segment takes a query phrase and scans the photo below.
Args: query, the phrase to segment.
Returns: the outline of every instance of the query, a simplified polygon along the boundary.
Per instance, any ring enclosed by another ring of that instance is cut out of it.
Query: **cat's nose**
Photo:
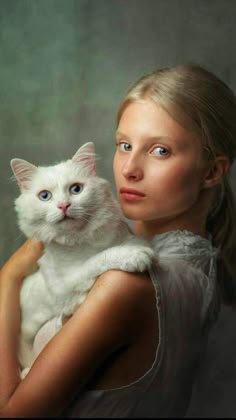
[[[71,205],[70,203],[61,203],[63,204],[58,204],[57,207],[62,210],[65,215],[67,210]]]

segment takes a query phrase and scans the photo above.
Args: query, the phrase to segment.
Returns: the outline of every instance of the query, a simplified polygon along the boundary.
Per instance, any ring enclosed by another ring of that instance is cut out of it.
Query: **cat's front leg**
[[[133,272],[143,272],[149,269],[155,258],[154,252],[151,247],[144,245],[131,244],[127,243],[129,244],[124,244],[110,248],[102,252],[100,256],[101,256],[102,260],[101,268],[103,271],[111,269],[119,269],[124,271]]]
[[[59,299],[52,294],[47,286],[44,278],[40,268],[37,272],[27,277],[24,281],[21,291],[20,295],[21,309],[21,333],[25,340],[30,342],[34,337],[39,328],[47,321],[57,314],[60,314],[61,307],[61,303]]]
[[[21,334],[19,341],[19,345],[18,356],[22,370],[21,373],[21,379],[23,379],[26,375],[30,369],[36,357],[34,353],[33,346],[32,342],[25,340],[23,336]]]
[[[73,291],[69,297],[64,302],[63,314],[67,315],[71,315],[76,309],[86,298],[88,292],[91,288],[99,275],[109,270],[116,269],[131,272],[142,272],[149,269],[155,258],[154,252],[149,246],[137,244],[131,243],[130,243],[112,247],[103,251],[88,259],[86,262],[79,266],[75,273],[68,274],[68,280],[70,284],[73,284]]]
[[[124,244],[112,247],[105,250],[88,259],[80,268],[78,271],[78,278],[77,287],[75,284],[75,290],[82,292],[89,290],[98,276],[109,270],[116,269],[131,272],[143,272],[149,269],[155,259],[155,254],[151,247],[143,245],[129,244]]]

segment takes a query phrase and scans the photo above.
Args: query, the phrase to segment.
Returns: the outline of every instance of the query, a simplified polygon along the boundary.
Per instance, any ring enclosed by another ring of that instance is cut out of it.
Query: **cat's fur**
[[[149,268],[154,258],[152,250],[146,240],[133,235],[124,220],[119,205],[113,196],[108,181],[96,175],[94,147],[93,143],[86,143],[76,153],[72,159],[49,167],[37,167],[21,159],[11,159],[11,166],[21,191],[20,195],[15,201],[15,207],[18,217],[19,227],[26,236],[41,241],[45,244],[45,252],[38,262],[39,270],[25,278],[20,295],[20,299],[22,314],[20,349],[20,359],[22,367],[30,367],[35,357],[31,350],[34,337],[37,332],[44,323],[54,317],[62,314],[66,316],[71,315],[83,301],[98,276],[109,269],[118,269],[131,272],[136,271],[142,272]],[[43,190],[48,190],[52,195],[50,199],[42,202],[38,194]],[[74,194],[68,189],[75,183],[81,184],[81,192]],[[71,218],[64,218],[63,210],[56,206],[65,203],[70,204],[66,214]]]

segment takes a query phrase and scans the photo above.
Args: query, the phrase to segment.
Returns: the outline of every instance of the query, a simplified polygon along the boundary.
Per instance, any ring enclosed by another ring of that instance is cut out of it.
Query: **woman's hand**
[[[37,260],[43,255],[44,247],[43,243],[33,240],[27,240],[10,258],[2,268],[1,273],[1,277],[10,279],[11,278],[15,280],[21,280],[25,277],[38,269]]]

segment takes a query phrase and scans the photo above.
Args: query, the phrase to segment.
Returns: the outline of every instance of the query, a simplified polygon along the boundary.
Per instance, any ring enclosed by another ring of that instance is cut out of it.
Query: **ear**
[[[37,171],[37,167],[34,165],[22,159],[15,158],[10,161],[10,164],[13,172],[17,180],[18,185],[21,191],[22,190],[27,190],[29,187],[29,182],[31,179],[33,174]]]
[[[224,155],[220,156],[217,156],[213,162],[206,175],[203,184],[203,188],[210,188],[220,183],[220,182],[222,178],[228,171],[230,166],[230,162],[228,157]]]
[[[79,163],[81,163],[89,169],[92,175],[96,175],[95,153],[95,150],[94,143],[90,142],[88,142],[79,148],[75,154],[72,158],[72,162]]]

